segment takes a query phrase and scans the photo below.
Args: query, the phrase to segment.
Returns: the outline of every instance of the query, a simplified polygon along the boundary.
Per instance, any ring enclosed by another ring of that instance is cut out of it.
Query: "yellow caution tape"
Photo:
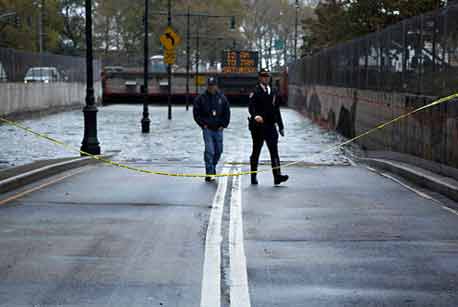
[[[397,117],[385,123],[379,125],[361,134],[342,143],[331,147],[323,152],[319,152],[318,154],[322,154],[327,153],[351,143],[378,130],[385,128],[385,127],[405,118],[410,116],[421,111],[441,104],[449,101],[455,98],[458,98],[458,93],[445,97],[441,98],[430,103],[424,106],[411,111]],[[303,161],[301,160],[293,162],[284,165],[281,167],[286,167],[294,165]]]
[[[41,133],[36,132],[11,120],[0,117],[0,121],[30,133],[40,138],[42,138],[68,149],[90,157],[101,162],[118,167],[141,173],[174,177],[186,177],[190,178],[207,177],[207,174],[197,174],[175,173],[153,171],[135,167],[116,162],[105,158],[103,156],[91,154],[71,146],[49,136]],[[385,123],[381,124],[370,130],[346,141],[337,145],[333,146],[326,150],[312,155],[313,156],[327,153],[342,147],[374,132],[423,110],[436,106],[449,101],[455,98],[458,98],[458,93],[441,98],[421,107],[397,117]],[[225,173],[210,175],[213,177],[233,177],[266,172],[273,169],[280,168],[278,167],[273,167],[273,168],[255,171],[247,171],[235,173]],[[299,160],[280,166],[281,167],[289,167],[297,164],[303,162],[303,160]]]

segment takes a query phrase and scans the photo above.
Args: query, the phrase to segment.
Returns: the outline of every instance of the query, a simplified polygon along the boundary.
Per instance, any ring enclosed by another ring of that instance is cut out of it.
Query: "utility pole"
[[[148,107],[148,89],[149,55],[149,42],[148,38],[149,32],[149,16],[148,18],[149,12],[149,0],[145,0],[144,13],[144,73],[143,96],[144,99],[143,104],[143,117],[141,121],[142,129],[142,133],[150,133],[150,123]]]
[[[168,119],[171,120],[172,118],[172,108],[171,104],[172,92],[172,65],[170,64],[168,64],[168,69],[167,67],[168,75]],[[171,0],[168,0],[168,26],[171,27],[172,25],[171,5]]]
[[[92,0],[85,0],[85,7],[86,23],[85,27],[86,41],[86,93],[86,105],[83,110],[84,114],[84,135],[82,143],[81,150],[87,153],[95,155],[99,155],[101,151],[100,148],[97,136],[97,108],[95,104],[93,78],[93,63],[92,30]]]

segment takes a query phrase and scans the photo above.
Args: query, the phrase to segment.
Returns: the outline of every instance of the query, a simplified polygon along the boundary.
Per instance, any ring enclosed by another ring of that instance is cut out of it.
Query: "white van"
[[[57,68],[53,67],[33,67],[28,70],[24,79],[24,83],[40,82],[45,83],[49,83],[62,81],[62,79],[59,72],[58,72]]]

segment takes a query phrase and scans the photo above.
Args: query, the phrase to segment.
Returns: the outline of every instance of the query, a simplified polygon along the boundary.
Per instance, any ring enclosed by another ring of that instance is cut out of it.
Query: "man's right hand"
[[[262,117],[258,115],[259,116],[255,116],[255,118],[254,118],[256,122],[260,124],[264,123],[264,121]]]
[[[206,129],[209,127],[206,125],[204,125],[203,128]]]

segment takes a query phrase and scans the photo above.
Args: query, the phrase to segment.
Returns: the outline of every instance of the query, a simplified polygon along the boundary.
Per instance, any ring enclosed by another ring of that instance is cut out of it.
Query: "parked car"
[[[2,63],[0,61],[0,82],[7,82],[8,80],[7,75]]]
[[[28,70],[24,79],[24,83],[40,82],[47,83],[57,82],[62,81],[61,75],[57,69],[58,68],[52,67],[33,67]]]
[[[106,66],[102,69],[107,73],[119,72],[123,72],[125,71],[124,67],[120,66]]]

